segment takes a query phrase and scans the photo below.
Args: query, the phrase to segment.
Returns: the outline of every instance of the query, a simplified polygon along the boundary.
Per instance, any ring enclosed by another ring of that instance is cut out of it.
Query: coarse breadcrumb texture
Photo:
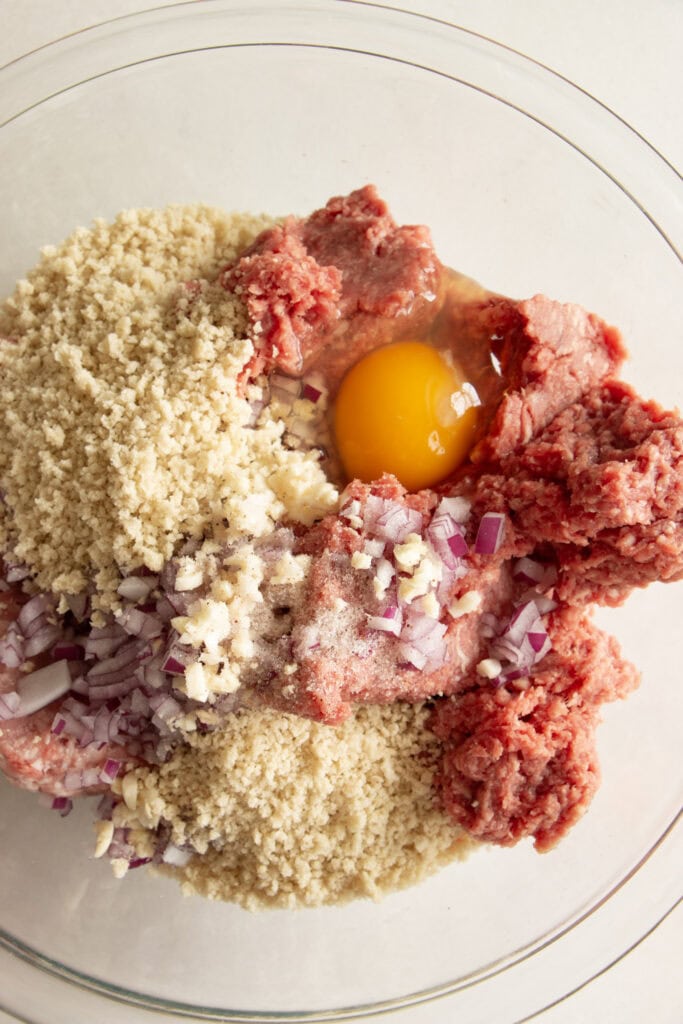
[[[235,379],[253,352],[243,303],[213,282],[220,268],[230,261],[271,221],[248,215],[231,215],[203,206],[176,206],[161,210],[133,210],[122,213],[111,224],[98,219],[91,229],[79,229],[58,247],[45,248],[40,262],[0,308],[0,482],[5,496],[0,505],[0,548],[33,569],[38,588],[74,594],[93,584],[99,593],[94,606],[111,607],[119,574],[143,565],[158,572],[183,538],[199,538],[211,531],[218,542],[268,533],[281,518],[309,521],[331,509],[337,497],[313,454],[287,450],[282,441],[283,424],[265,411],[255,429],[245,429],[254,412],[247,398],[239,395]]]
[[[140,826],[171,825],[171,842],[193,847],[199,853],[183,868],[163,868],[179,880],[185,892],[240,904],[249,909],[269,907],[290,908],[340,903],[363,896],[375,899],[392,890],[413,885],[454,859],[462,858],[474,844],[436,807],[432,783],[435,737],[424,727],[429,712],[424,706],[398,705],[363,707],[337,728],[265,709],[235,714],[221,730],[192,737],[161,767],[135,769],[118,784],[126,800],[115,823],[132,827],[131,839],[142,855],[151,853],[151,835]]]

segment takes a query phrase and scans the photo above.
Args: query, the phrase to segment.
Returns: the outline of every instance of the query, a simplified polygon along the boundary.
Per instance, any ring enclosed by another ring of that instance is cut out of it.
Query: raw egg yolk
[[[338,452],[347,476],[368,482],[390,472],[410,491],[432,486],[449,475],[466,457],[473,443],[477,424],[479,399],[475,390],[445,355],[427,343],[404,340],[373,350],[350,369],[342,381],[334,411],[334,430]]]

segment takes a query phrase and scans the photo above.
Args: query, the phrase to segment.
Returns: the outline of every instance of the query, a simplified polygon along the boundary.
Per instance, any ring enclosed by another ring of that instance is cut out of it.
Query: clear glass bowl
[[[335,194],[375,181],[400,221],[430,224],[441,259],[501,292],[524,297],[538,291],[587,306],[623,328],[633,355],[626,374],[643,392],[671,405],[682,397],[683,349],[680,345],[682,216],[680,178],[644,140],[599,103],[547,69],[487,39],[435,19],[365,3],[319,0],[306,3],[215,0],[126,17],[66,38],[0,70],[0,293],[6,294],[46,243],[58,241],[77,225],[128,207],[198,201],[234,209],[305,213]],[[538,857],[525,843],[512,850],[488,849],[383,902],[312,911],[251,914],[231,906],[183,898],[173,883],[136,873],[120,884],[92,859],[87,807],[64,821],[39,808],[34,797],[0,782],[0,958],[5,1006],[40,1024],[73,1024],[73,1020],[147,1021],[150,1011],[213,1021],[334,1020],[356,1018],[446,995],[461,1024],[520,1019],[561,997],[610,964],[667,914],[679,894],[676,867],[682,839],[675,827],[683,786],[678,730],[683,710],[674,645],[683,605],[681,585],[635,594],[624,609],[599,614],[643,672],[643,686],[626,704],[607,708],[598,739],[605,781],[589,812],[555,853]]]

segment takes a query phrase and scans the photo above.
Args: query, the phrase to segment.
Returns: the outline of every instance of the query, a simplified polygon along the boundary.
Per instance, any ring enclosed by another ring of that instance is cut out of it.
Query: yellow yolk
[[[376,479],[385,472],[394,474],[409,491],[434,485],[447,476],[465,459],[473,443],[477,422],[479,400],[474,389],[442,353],[424,342],[403,341],[374,350],[352,367],[343,380],[336,401],[334,416],[334,430],[338,451],[347,477],[369,481]]]

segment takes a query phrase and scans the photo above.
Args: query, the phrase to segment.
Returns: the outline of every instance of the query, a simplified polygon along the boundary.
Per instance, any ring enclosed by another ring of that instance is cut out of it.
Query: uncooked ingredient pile
[[[95,855],[108,857],[118,877],[147,863],[175,876],[186,891],[255,908],[327,905],[412,885],[482,841],[510,845],[529,836],[541,852],[553,847],[586,810],[599,782],[595,735],[602,703],[625,695],[638,683],[637,672],[590,619],[594,604],[620,604],[634,587],[683,577],[683,428],[679,416],[641,398],[617,376],[625,354],[618,332],[591,313],[539,296],[520,302],[494,294],[438,262],[427,228],[397,225],[373,187],[367,185],[300,220],[231,215],[199,205],[125,212],[50,247],[0,310],[0,768],[17,785],[43,792],[64,816],[77,795],[97,795]]]

